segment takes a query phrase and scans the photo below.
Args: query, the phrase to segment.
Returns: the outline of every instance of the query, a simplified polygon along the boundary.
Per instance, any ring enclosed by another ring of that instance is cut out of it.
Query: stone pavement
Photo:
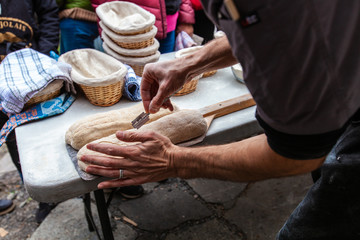
[[[230,240],[234,239],[247,240],[266,240],[275,239],[276,234],[292,211],[300,201],[312,183],[311,176],[307,175],[279,179],[275,179],[252,183],[236,183],[205,179],[193,179],[189,180],[171,179],[163,183],[150,183],[143,185],[146,193],[141,198],[130,200],[124,199],[119,194],[115,194],[109,207],[109,212],[115,240],[150,240],[154,239],[173,240],[190,240],[194,239],[221,240]],[[35,231],[28,240],[98,239],[95,232],[89,232],[85,218],[82,198],[74,198],[61,203],[51,212],[45,220]],[[97,215],[95,219],[100,232],[101,228]],[[3,160],[0,160],[1,170],[5,164]],[[93,212],[96,216],[96,207],[93,203]]]

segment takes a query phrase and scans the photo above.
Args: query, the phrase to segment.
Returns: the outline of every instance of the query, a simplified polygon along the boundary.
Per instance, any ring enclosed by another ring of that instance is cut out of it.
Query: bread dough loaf
[[[163,117],[151,123],[147,124],[143,126],[139,129],[132,129],[127,131],[136,131],[138,132],[153,131],[168,137],[171,141],[171,142],[175,144],[190,140],[197,137],[201,136],[206,133],[207,129],[207,123],[200,112],[196,110],[180,110],[174,113]],[[84,171],[87,165],[87,164],[79,160],[81,156],[85,155],[96,155],[100,156],[105,154],[100,153],[87,149],[86,145],[80,149],[77,155],[79,167]],[[95,143],[110,143],[125,146],[125,145],[138,144],[136,143],[129,143],[121,141],[117,138],[115,134],[93,141]]]
[[[78,150],[86,144],[97,139],[113,134],[119,130],[125,130],[132,129],[131,121],[135,119],[140,113],[144,112],[143,104],[139,103],[131,107],[111,111],[103,113],[94,114],[79,120],[69,127],[65,135],[65,140],[67,144],[71,145],[74,149]],[[148,123],[156,120],[164,116],[171,114],[172,112],[169,110],[161,108],[160,111],[155,114],[150,114],[150,119]],[[178,109],[175,105],[174,107],[174,112]]]

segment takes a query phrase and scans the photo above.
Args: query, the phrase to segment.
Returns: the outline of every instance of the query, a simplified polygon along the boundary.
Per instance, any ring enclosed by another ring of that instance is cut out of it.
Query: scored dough
[[[86,144],[94,140],[114,134],[117,130],[127,130],[132,128],[131,121],[135,119],[140,113],[144,112],[143,104],[140,103],[133,106],[103,113],[94,114],[79,120],[69,127],[65,135],[65,142],[70,145],[75,149],[78,150]],[[161,108],[160,111],[155,114],[150,114],[148,123],[156,120],[162,117],[172,113],[170,110]],[[174,107],[174,112],[178,109],[175,105]]]
[[[180,110],[174,113],[163,117],[151,123],[147,124],[143,126],[139,129],[132,129],[126,131],[136,131],[138,132],[153,131],[169,138],[171,142],[175,144],[190,140],[197,137],[201,136],[206,133],[207,129],[207,123],[200,112],[196,110]],[[136,144],[139,142],[133,142],[129,143],[121,141],[117,138],[115,134],[93,141],[92,143],[110,143],[123,146]],[[77,156],[78,164],[81,169],[85,171],[85,169],[88,165],[83,162],[79,160],[83,155],[93,155],[104,156],[104,154],[87,149],[86,145],[79,150]]]

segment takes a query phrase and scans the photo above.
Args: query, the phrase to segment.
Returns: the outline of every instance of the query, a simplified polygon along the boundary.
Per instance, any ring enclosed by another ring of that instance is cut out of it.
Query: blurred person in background
[[[94,48],[94,41],[99,35],[97,23],[97,17],[95,12],[91,4],[90,0],[56,0],[59,7],[60,29],[60,54],[73,50],[77,49],[86,48]]]
[[[195,23],[194,12],[192,5],[190,0],[127,0],[125,1],[134,3],[155,15],[156,18],[155,25],[157,27],[158,31],[155,37],[160,43],[159,51],[162,53],[166,53],[174,51],[175,47],[175,39],[177,31],[183,31],[187,32],[191,37],[193,33],[193,29],[192,25]],[[92,6],[96,9],[100,4],[113,1],[114,0],[91,0]],[[101,44],[96,44],[98,45],[97,49],[101,49]],[[99,36],[96,41],[102,41]],[[101,35],[101,28],[99,27],[100,37]]]
[[[214,39],[215,26],[213,22],[209,19],[204,11],[201,3],[200,0],[191,0],[192,6],[194,10],[195,16],[195,22],[193,26],[193,33],[203,38],[203,40],[202,44],[206,44],[210,40]]]
[[[31,48],[49,56],[51,52],[57,52],[59,41],[59,30],[58,7],[55,0],[48,0],[44,1],[38,0],[25,0],[11,1],[0,1],[0,62],[11,52],[25,48]],[[6,142],[10,155],[22,179],[22,173],[16,140],[15,131],[12,131],[9,135]],[[39,203],[39,207],[36,212],[35,218],[38,223],[41,223],[52,209],[57,205],[53,203]],[[0,199],[0,215],[8,212],[14,208],[13,202],[9,200]],[[6,114],[0,111],[0,123],[2,127],[9,119]]]

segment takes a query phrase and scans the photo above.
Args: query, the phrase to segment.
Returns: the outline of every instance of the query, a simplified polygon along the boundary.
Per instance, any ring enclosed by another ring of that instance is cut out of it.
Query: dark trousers
[[[22,174],[20,162],[17,145],[15,131],[14,129],[8,136],[6,143],[12,160],[18,171],[22,180]],[[7,122],[8,118],[8,116],[2,112],[0,110],[0,123],[1,127]]]
[[[353,120],[327,157],[323,165],[313,176],[315,181],[314,184],[298,207],[294,211],[278,234],[278,240],[323,240],[338,239],[351,240],[360,239],[360,114],[358,112]]]
[[[196,10],[195,13],[195,24],[193,25],[195,34],[204,38],[204,40],[202,44],[204,44],[213,39],[214,38],[214,34],[215,26],[207,16],[203,10]]]

